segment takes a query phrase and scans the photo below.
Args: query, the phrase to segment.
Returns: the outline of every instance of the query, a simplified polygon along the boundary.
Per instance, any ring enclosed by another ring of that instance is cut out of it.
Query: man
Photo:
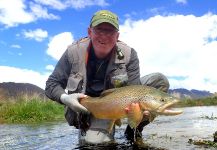
[[[100,96],[101,92],[107,89],[135,84],[141,84],[140,79],[139,61],[135,50],[124,43],[118,40],[119,36],[119,24],[117,15],[107,10],[102,10],[95,13],[92,18],[88,30],[88,37],[80,40],[70,45],[60,59],[53,72],[48,79],[46,83],[46,87],[45,91],[47,96],[51,99],[65,105],[66,109],[65,117],[69,124],[80,129],[80,142],[98,143],[110,141],[114,138],[114,128],[111,134],[106,133],[110,120],[95,118],[89,114],[88,110],[79,103],[79,99],[85,97],[86,95],[94,97]],[[127,127],[126,136],[132,138],[134,134],[133,130]],[[148,123],[146,120],[145,123],[141,123],[137,135],[141,137],[141,132],[144,125]],[[144,111],[144,118],[149,117],[149,113]]]

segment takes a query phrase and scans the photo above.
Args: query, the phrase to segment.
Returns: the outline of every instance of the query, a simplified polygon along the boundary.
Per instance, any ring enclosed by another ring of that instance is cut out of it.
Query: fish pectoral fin
[[[121,119],[117,119],[116,121],[115,119],[115,125],[119,126],[119,128],[122,124]]]
[[[129,107],[125,109],[127,114],[128,122],[129,126],[132,128],[136,128],[142,120],[143,118],[143,113],[138,103],[131,103]]]

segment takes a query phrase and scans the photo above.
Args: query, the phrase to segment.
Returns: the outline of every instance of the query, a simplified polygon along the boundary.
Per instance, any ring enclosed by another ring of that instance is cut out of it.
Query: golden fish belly
[[[113,103],[106,101],[89,100],[84,100],[84,101],[80,103],[89,110],[88,111],[92,113],[94,117],[98,118],[99,119],[112,119],[110,120],[122,118],[126,117],[125,105],[121,105],[117,103]]]

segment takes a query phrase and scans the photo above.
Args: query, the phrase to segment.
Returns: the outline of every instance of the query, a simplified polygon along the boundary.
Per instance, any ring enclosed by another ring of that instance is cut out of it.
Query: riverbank
[[[216,96],[214,97],[210,97],[198,99],[184,99],[180,100],[180,102],[175,106],[178,107],[186,107],[201,106],[217,106],[217,98]]]
[[[16,99],[8,100],[1,100],[0,103],[0,123],[22,123],[27,124],[43,122],[61,120],[65,119],[64,118],[64,106],[52,101],[48,99],[43,99],[39,97],[27,97],[23,96]]]

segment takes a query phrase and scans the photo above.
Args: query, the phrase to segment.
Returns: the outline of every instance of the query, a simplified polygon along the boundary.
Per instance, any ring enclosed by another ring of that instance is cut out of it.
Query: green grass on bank
[[[28,98],[24,97],[21,97],[15,100],[1,101],[0,108],[0,122],[3,123],[35,123],[42,122],[59,120],[63,120],[64,116],[64,106],[57,103],[47,99],[48,100],[43,100],[37,97]]]
[[[183,99],[175,106],[180,107],[185,107],[200,106],[217,106],[217,97],[206,97],[208,98],[194,99]]]

